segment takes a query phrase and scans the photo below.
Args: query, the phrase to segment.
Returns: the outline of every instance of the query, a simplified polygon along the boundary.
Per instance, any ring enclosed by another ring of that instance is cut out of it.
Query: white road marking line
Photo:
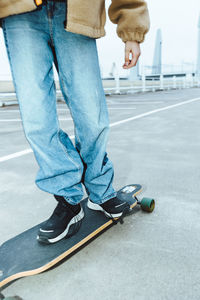
[[[20,111],[18,110],[9,110],[5,111],[7,110],[1,110],[0,108],[0,113],[11,113],[9,112],[14,113],[20,113]],[[65,109],[57,109],[57,111],[64,111],[69,112],[69,109],[67,108]],[[124,105],[122,106],[126,105],[129,105],[128,103],[123,103],[125,104],[120,103],[119,104],[115,104],[116,106],[119,105]],[[115,107],[112,107],[108,105],[108,108],[111,109],[115,109]],[[118,108],[121,109],[126,109],[126,108],[120,107]],[[130,105],[134,105],[136,103],[131,103]],[[128,109],[132,108],[131,107],[127,107],[127,108]],[[159,102],[162,103],[164,102]]]
[[[3,109],[5,110],[1,109],[3,110],[0,109],[0,112],[3,113],[15,112],[20,113],[20,111],[18,110],[8,110],[10,109],[7,110]],[[59,111],[68,111],[69,110],[66,106],[66,108],[61,109],[63,108],[56,109]]]
[[[134,120],[142,118],[156,113],[159,112],[171,109],[175,107],[181,106],[192,102],[199,101],[200,99],[200,98],[196,98],[192,99],[177,103],[178,104],[171,105],[157,109],[144,113],[138,115],[130,118],[127,118],[127,119],[112,123],[111,125],[110,123],[110,127],[111,127],[128,122]]]
[[[0,122],[17,122],[22,120],[20,119],[4,119],[0,120]]]
[[[162,101],[145,101],[147,102],[141,101],[132,101],[134,102],[119,103],[115,102],[117,103],[106,103],[109,105],[128,105],[143,104],[163,104],[166,102]]]
[[[156,113],[159,112],[171,109],[177,107],[200,100],[200,98],[194,98],[192,99],[183,101],[176,104],[153,110],[130,118],[127,118],[127,119],[112,123],[110,126],[111,127],[128,122],[134,120],[142,118]],[[2,162],[18,157],[25,155],[29,153],[33,152],[33,150],[29,148],[22,151],[17,152],[0,158],[0,162]],[[72,136],[68,136],[72,139],[76,136],[73,135]]]
[[[16,112],[20,113],[19,112],[19,110],[10,110],[0,109],[0,112],[3,113]]]
[[[146,104],[144,105],[149,104],[164,104],[164,101],[153,101],[155,102],[151,101],[147,102],[142,101],[140,102],[134,102],[118,103],[107,103],[108,108],[111,108],[111,104],[113,107],[113,105],[115,106],[120,105],[124,106],[125,105],[131,105],[142,104],[140,105]],[[16,113],[20,113],[20,111],[18,110],[10,110],[0,109],[0,113],[11,113],[9,112]],[[58,108],[57,111],[69,111],[68,107],[64,108]]]
[[[1,120],[0,121],[1,122],[21,122],[21,119],[3,119]],[[68,121],[73,119],[71,118],[62,118],[64,119],[60,118],[59,117],[59,121]]]
[[[21,119],[0,119],[0,122],[21,122]],[[109,108],[107,109],[116,110],[133,110],[137,109],[135,107],[125,108],[124,107],[122,108],[118,107],[120,108]],[[66,121],[73,120],[72,118],[59,118],[59,121]]]
[[[107,102],[107,106],[112,107],[110,106],[121,105],[128,105],[143,104],[163,104],[166,102],[164,101],[133,101],[131,102],[121,102],[111,103]],[[63,107],[65,106],[60,106]],[[62,109],[61,107],[60,109]]]
[[[108,107],[108,109],[113,110],[117,109],[116,110],[118,109],[119,110],[128,110],[137,109],[134,107]]]
[[[0,158],[0,162],[3,162],[9,160],[13,158],[19,157],[27,154],[33,152],[32,149],[26,149],[22,151],[21,151],[5,156],[4,156]]]

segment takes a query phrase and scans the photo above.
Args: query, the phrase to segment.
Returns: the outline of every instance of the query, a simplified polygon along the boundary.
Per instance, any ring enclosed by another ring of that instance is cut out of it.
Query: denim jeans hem
[[[111,199],[112,198],[116,197],[117,193],[118,192],[115,192],[109,195],[105,198],[100,200],[101,201],[93,201],[91,198],[90,200],[95,203],[98,204],[102,204],[107,201]]]
[[[82,199],[82,198],[81,196],[80,200],[76,200],[72,198],[68,197],[64,197],[66,196],[62,197],[70,204],[72,205],[76,205],[80,203]]]

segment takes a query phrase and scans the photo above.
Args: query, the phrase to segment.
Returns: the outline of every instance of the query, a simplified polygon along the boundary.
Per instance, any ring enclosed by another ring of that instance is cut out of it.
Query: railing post
[[[200,74],[196,74],[197,82],[197,87],[200,87]]]
[[[191,73],[187,73],[189,74],[186,74],[186,87],[188,88],[192,87],[192,76],[191,78],[192,74]]]
[[[173,88],[176,89],[176,76],[173,76]]]
[[[146,77],[144,73],[142,75],[142,92],[145,92],[146,90]]]
[[[186,88],[186,76],[185,74],[183,81],[183,88]]]
[[[192,87],[196,86],[195,85],[195,79],[193,75],[193,73],[191,73],[192,78],[191,76],[192,80]]]
[[[153,82],[152,87],[152,92],[155,92],[156,88],[155,90],[155,81],[156,80],[152,79],[152,84]]]
[[[198,87],[198,75],[199,74],[195,73],[194,78],[194,86],[197,87]]]
[[[163,76],[164,75],[160,74],[160,90],[163,90]]]
[[[120,94],[120,83],[118,70],[116,70],[115,75],[115,92],[116,94]]]

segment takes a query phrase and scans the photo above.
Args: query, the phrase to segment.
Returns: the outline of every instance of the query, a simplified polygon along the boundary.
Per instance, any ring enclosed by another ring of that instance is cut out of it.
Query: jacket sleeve
[[[108,9],[108,15],[112,23],[117,24],[117,28],[116,29],[117,35],[121,38],[124,43],[127,41],[136,41],[140,43],[144,41],[145,35],[149,30],[150,26],[150,22],[148,9],[146,1],[142,0],[110,0],[112,1]]]

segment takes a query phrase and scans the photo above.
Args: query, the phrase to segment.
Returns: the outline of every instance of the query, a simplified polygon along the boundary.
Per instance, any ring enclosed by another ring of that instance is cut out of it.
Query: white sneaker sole
[[[104,212],[105,215],[110,218],[117,218],[121,216],[122,216],[123,212],[114,214],[109,213],[106,211],[99,205],[95,203],[93,203],[88,197],[87,207],[92,210],[100,211]]]
[[[69,230],[71,225],[72,225],[78,222],[82,219],[83,219],[84,215],[84,212],[81,206],[81,210],[78,215],[77,215],[73,218],[71,220],[65,230],[66,231],[63,231],[60,235],[55,238],[51,239],[47,239],[45,240],[49,242],[50,243],[54,243],[58,241],[67,236]],[[41,237],[37,236],[37,240],[40,240],[40,238]]]

